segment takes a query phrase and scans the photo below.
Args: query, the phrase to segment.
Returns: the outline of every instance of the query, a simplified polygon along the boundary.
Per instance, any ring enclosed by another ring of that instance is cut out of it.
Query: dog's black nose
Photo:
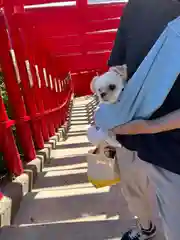
[[[106,96],[106,93],[104,92],[100,94],[102,99],[103,98]]]
[[[112,91],[116,89],[116,85],[114,84],[110,84],[109,87],[110,90]]]

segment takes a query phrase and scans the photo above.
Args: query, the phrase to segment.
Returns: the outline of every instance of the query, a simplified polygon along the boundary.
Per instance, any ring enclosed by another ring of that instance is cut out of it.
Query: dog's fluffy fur
[[[117,102],[117,100],[120,94],[124,88],[126,80],[127,80],[127,70],[126,65],[121,66],[117,67],[112,67],[109,71],[104,74],[103,75],[94,77],[91,83],[91,88],[92,92],[96,94],[101,102],[108,103],[113,103]]]

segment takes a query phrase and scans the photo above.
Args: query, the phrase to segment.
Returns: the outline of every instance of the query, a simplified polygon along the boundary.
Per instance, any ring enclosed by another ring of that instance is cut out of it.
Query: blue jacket
[[[154,44],[167,25],[166,24],[180,15],[180,4],[178,1],[168,0],[130,0],[124,12],[120,27],[119,27],[114,45],[108,64],[112,66],[120,65],[126,63],[128,67],[128,76],[131,78]],[[118,140],[126,147],[131,150],[136,150],[140,158],[146,161],[162,167],[173,172],[180,174],[180,131],[178,130],[158,134],[154,134],[131,136],[118,136]],[[180,89],[180,78],[179,75],[176,81],[163,104],[149,119],[154,119],[180,108],[180,99],[179,95]]]
[[[158,39],[135,73],[132,77],[128,82],[123,92],[120,94],[119,99],[116,104],[100,104],[98,109],[95,115],[95,119],[96,125],[105,131],[107,131],[115,127],[123,124],[129,122],[134,119],[149,119],[156,110],[160,108],[173,86],[180,72],[180,60],[179,62],[180,54],[180,17],[170,22]]]

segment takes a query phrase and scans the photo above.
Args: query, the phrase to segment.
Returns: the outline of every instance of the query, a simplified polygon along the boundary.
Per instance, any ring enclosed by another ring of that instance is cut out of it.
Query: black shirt
[[[139,136],[138,149],[138,155],[141,159],[159,166],[175,173],[180,174],[180,130],[178,129],[172,131],[164,132],[156,134],[151,134],[143,135]],[[154,113],[150,119],[155,119],[180,108],[180,77],[178,77],[173,87],[165,101],[163,105],[159,109],[159,110]]]
[[[166,24],[180,15],[180,2],[173,0],[130,0],[126,7],[122,18],[121,25],[118,30],[115,42],[108,64],[112,66],[127,64],[128,70],[128,77],[131,78],[131,77],[144,59],[147,54],[167,25]],[[180,130],[171,131],[157,134],[153,134],[130,136],[117,136],[117,139],[128,149],[137,151],[140,158],[145,161],[149,162],[176,173],[180,174]],[[180,109],[180,78],[179,76],[161,108],[152,115],[151,120],[164,115],[175,110]]]

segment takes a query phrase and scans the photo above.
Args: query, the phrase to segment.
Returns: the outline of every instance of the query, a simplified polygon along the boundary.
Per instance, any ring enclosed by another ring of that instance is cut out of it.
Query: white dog
[[[110,70],[104,74],[100,76],[97,76],[92,80],[91,85],[91,89],[98,97],[100,101],[100,102],[107,103],[111,104],[117,102],[119,96],[123,89],[124,89],[125,83],[127,79],[127,69],[126,64],[122,66],[114,67],[110,68]],[[103,132],[100,128],[97,128],[94,124],[93,126],[89,126],[87,134],[87,136],[90,142],[94,145],[98,146],[98,145],[103,143],[103,142],[111,146],[116,147],[121,147],[121,145],[116,139],[115,135],[111,132],[110,131],[107,133]]]
[[[117,102],[117,100],[120,94],[124,88],[126,80],[127,80],[127,69],[126,65],[121,65],[123,66],[114,67],[110,68],[110,70],[102,75],[94,77],[91,83],[91,88],[92,92],[96,94],[101,102],[106,103],[112,103],[110,104]]]

